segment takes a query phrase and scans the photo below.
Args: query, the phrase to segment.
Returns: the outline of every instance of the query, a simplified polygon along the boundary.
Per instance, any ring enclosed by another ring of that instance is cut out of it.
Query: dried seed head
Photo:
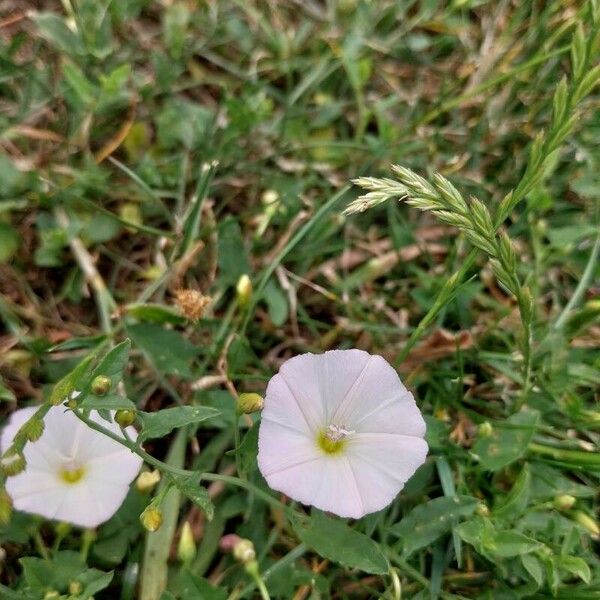
[[[176,299],[176,303],[183,315],[190,321],[197,321],[205,315],[207,308],[211,302],[211,298],[202,294],[202,293],[197,290],[189,289],[180,289],[175,292]]]

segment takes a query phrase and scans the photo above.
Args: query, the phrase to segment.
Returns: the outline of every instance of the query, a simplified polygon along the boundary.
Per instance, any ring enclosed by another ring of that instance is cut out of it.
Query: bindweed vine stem
[[[145,451],[138,443],[120,436],[87,417],[81,409],[75,409],[73,412],[77,418],[96,431],[105,435],[121,445],[126,447],[145,461],[153,466],[163,474],[175,476],[196,476],[198,472],[174,467],[154,457]],[[200,476],[200,481],[219,481],[229,485],[245,489],[261,499],[275,508],[282,510],[289,516],[296,514],[295,510],[273,497],[250,482],[236,477],[214,473],[202,473]]]

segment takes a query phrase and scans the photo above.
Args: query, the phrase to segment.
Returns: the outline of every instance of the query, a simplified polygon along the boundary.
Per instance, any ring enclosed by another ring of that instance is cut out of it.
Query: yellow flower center
[[[66,483],[70,484],[74,484],[80,481],[83,477],[85,473],[85,469],[82,467],[78,467],[76,468],[62,468],[60,471],[60,476],[62,480]]]
[[[343,450],[347,442],[347,437],[356,432],[347,430],[343,427],[339,427],[335,425],[329,425],[326,429],[322,430],[319,434],[317,442],[321,450],[328,454],[338,454]]]

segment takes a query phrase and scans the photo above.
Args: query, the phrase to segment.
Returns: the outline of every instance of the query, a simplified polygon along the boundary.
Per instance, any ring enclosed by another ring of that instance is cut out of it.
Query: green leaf
[[[421,548],[429,545],[444,534],[450,531],[458,518],[472,515],[475,511],[480,502],[477,498],[466,496],[448,496],[434,499],[416,507],[399,523],[391,527],[390,532],[403,540],[403,551],[406,556]]]
[[[368,573],[382,575],[387,573],[389,569],[387,560],[376,543],[365,535],[354,530],[341,520],[330,518],[320,511],[313,510],[311,518],[307,520],[296,519],[293,524],[296,532],[301,541],[323,557],[338,563],[348,568],[355,568]]]
[[[544,580],[544,574],[543,567],[539,560],[532,554],[525,554],[520,557],[524,568],[529,573],[536,583],[539,588],[542,585]]]
[[[127,326],[127,332],[137,346],[141,349],[148,360],[160,373],[171,374],[186,378],[192,378],[189,362],[198,355],[198,349],[192,344],[179,332],[163,328],[158,325],[146,323]]]
[[[274,280],[270,280],[264,290],[263,295],[268,307],[269,316],[276,327],[282,326],[287,321],[289,309],[288,301],[286,296],[279,286]]]
[[[560,556],[558,559],[558,564],[560,568],[578,577],[586,583],[589,583],[591,579],[591,571],[589,566],[582,558],[573,556]]]
[[[525,465],[508,495],[493,509],[494,516],[501,519],[507,518],[512,519],[519,517],[527,505],[528,501],[531,481],[531,477],[529,469],[527,465]]]
[[[151,322],[159,324],[163,324],[167,323],[175,325],[181,325],[186,322],[185,318],[172,309],[160,304],[147,303],[147,304],[128,304],[125,309],[128,317],[132,317],[140,321]]]
[[[241,468],[243,472],[247,474],[257,469],[258,438],[259,424],[257,421],[253,425],[245,435],[237,451],[240,456]]]
[[[0,222],[0,263],[6,263],[11,259],[18,250],[21,240],[19,233],[9,223]]]
[[[57,405],[69,399],[73,391],[81,391],[84,383],[84,380],[90,369],[91,364],[96,355],[96,351],[87,356],[70,372],[55,384],[50,396],[50,404]]]
[[[518,412],[503,422],[497,422],[493,424],[493,433],[488,437],[479,437],[473,447],[474,454],[478,456],[483,467],[492,471],[496,471],[517,460],[526,452],[529,443],[535,432],[539,418],[539,412],[532,410]]]
[[[171,476],[174,483],[181,493],[184,495],[204,512],[209,520],[212,520],[214,513],[214,506],[208,494],[208,490],[200,485],[199,479],[199,475],[192,475],[190,476]]]
[[[143,428],[138,438],[140,442],[144,440],[166,436],[174,429],[205,420],[219,415],[221,412],[214,408],[201,406],[182,406],[165,409],[151,413],[140,411],[138,415],[143,425]]]
[[[76,597],[85,600],[108,586],[114,577],[112,572],[107,573],[94,569],[87,568],[79,553],[71,551],[62,551],[55,554],[52,560],[41,559],[36,557],[26,557],[20,559],[23,570],[25,580],[30,588],[35,591],[44,592],[50,588],[60,592],[67,592],[69,584],[73,581],[79,581],[83,586],[83,592]]]
[[[475,547],[477,551],[492,561],[502,558],[513,557],[539,550],[543,545],[534,539],[512,530],[497,530],[489,519],[477,517],[458,525],[455,529],[463,540]]]
[[[93,597],[95,594],[109,586],[113,578],[114,572],[109,572],[105,573],[96,569],[88,569],[74,579],[83,585],[83,590],[77,597],[78,599],[85,600]]]
[[[497,532],[494,538],[492,547],[488,550],[497,557],[514,557],[540,549],[543,545],[536,540],[515,531],[506,530]]]
[[[218,253],[219,280],[225,285],[235,285],[242,274],[251,274],[251,268],[247,256],[240,226],[237,220],[232,217],[228,217],[219,224]]]
[[[33,14],[31,17],[38,29],[40,35],[61,51],[67,55],[80,54],[84,54],[84,48],[80,38],[67,26],[64,20],[54,13],[48,12],[39,12]]]
[[[181,600],[226,600],[228,596],[227,591],[221,587],[215,587],[206,579],[196,576],[187,569],[183,568],[179,576],[179,581]]]
[[[118,410],[122,409],[131,410],[136,410],[135,404],[127,398],[114,394],[103,396],[98,396],[94,394],[88,394],[80,404],[79,402],[79,407],[86,409],[101,410]]]

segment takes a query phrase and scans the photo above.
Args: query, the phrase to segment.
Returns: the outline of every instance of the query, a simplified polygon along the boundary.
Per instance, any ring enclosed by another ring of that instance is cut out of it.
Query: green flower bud
[[[130,426],[135,422],[136,418],[136,410],[121,409],[116,412],[114,419],[118,423],[120,427],[124,428]]]
[[[83,592],[83,587],[82,583],[76,580],[74,580],[69,583],[69,594],[75,596],[79,595]]]
[[[576,502],[576,498],[571,495],[565,494],[554,497],[553,507],[560,511],[565,511],[570,509],[574,506]]]
[[[264,406],[264,399],[257,393],[243,393],[238,396],[237,403],[237,408],[240,413],[249,414],[261,411]]]
[[[100,375],[96,376],[92,382],[91,387],[93,393],[99,396],[102,396],[106,394],[110,391],[112,384],[111,380],[108,376]]]
[[[491,514],[488,507],[485,503],[481,502],[476,508],[476,512],[479,516],[483,517],[487,517]]]
[[[478,430],[478,434],[481,438],[485,438],[490,437],[493,433],[493,428],[491,424],[487,421],[479,425]]]
[[[185,564],[189,564],[196,556],[196,546],[191,527],[188,521],[186,521],[182,528],[178,545],[177,554],[180,561]]]
[[[573,517],[575,521],[583,527],[594,537],[600,536],[600,527],[594,518],[583,511],[579,510],[573,513]]]
[[[62,521],[59,522],[55,524],[55,532],[58,537],[63,538],[69,534],[71,532],[72,528],[70,524]]]
[[[21,452],[13,451],[8,450],[0,460],[0,468],[4,474],[8,477],[16,475],[23,471],[26,466],[26,462],[25,458]]]
[[[236,293],[238,302],[240,306],[246,306],[249,302],[252,295],[253,287],[250,278],[247,274],[243,274],[239,279],[236,286]]]
[[[161,526],[163,521],[163,516],[161,511],[156,507],[149,505],[143,512],[140,516],[140,520],[145,529],[150,532],[154,532],[158,530]]]

